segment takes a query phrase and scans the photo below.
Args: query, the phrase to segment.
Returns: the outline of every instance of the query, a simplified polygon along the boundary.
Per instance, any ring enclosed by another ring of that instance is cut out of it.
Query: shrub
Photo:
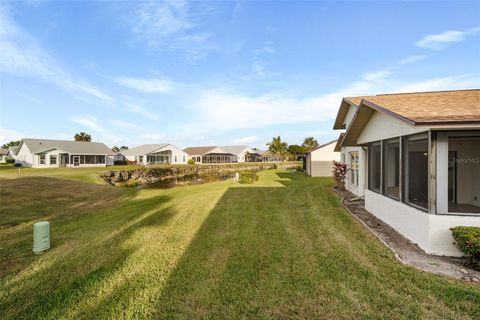
[[[11,157],[8,157],[5,159],[6,163],[10,164],[14,164],[15,163],[15,159]]]
[[[244,184],[251,184],[257,181],[258,181],[258,176],[256,172],[246,171],[242,172],[240,172],[239,177],[239,183]]]
[[[137,180],[136,180],[132,178],[130,179],[126,182],[125,187],[137,187],[138,185],[138,184]]]
[[[456,246],[464,253],[471,258],[472,263],[478,268],[480,269],[480,227],[472,227],[458,226],[450,229],[454,237]]]
[[[116,160],[115,162],[114,160],[114,165],[127,165],[128,163],[128,161],[124,160]]]
[[[196,164],[195,163],[195,160],[193,159],[189,159],[187,162],[187,164],[192,165]]]

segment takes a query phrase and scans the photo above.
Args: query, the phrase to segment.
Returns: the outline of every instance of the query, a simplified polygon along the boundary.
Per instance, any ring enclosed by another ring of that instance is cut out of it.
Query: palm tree
[[[306,150],[308,152],[318,147],[319,145],[318,141],[313,137],[309,137],[305,138],[303,143],[302,145]]]
[[[75,133],[74,140],[77,141],[91,142],[92,139],[90,134],[88,134],[84,132],[81,132],[76,134]]]
[[[273,137],[271,142],[267,143],[268,149],[273,154],[281,156],[283,158],[286,156],[287,152],[288,143],[282,141],[280,136],[276,136],[278,137]]]

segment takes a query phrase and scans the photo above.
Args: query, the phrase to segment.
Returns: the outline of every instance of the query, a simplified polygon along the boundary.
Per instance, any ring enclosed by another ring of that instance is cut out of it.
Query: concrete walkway
[[[350,201],[357,196],[347,191],[335,190],[342,198],[342,203],[345,209],[355,217],[385,244],[389,248],[394,252],[397,259],[404,264],[409,265],[423,271],[469,281],[480,283],[480,272],[472,269],[468,265],[468,258],[460,258],[430,255],[426,253],[415,244],[411,242],[387,224],[364,209],[364,201]]]

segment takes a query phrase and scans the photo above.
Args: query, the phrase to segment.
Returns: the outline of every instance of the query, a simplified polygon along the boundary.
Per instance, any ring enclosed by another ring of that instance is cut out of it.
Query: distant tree
[[[313,137],[309,137],[305,138],[303,143],[302,146],[303,147],[305,148],[306,152],[308,152],[318,147],[319,145],[318,141]]]
[[[277,137],[273,137],[271,142],[267,143],[268,149],[273,154],[281,156],[284,159],[287,155],[288,142],[282,142],[281,138],[282,137],[278,136]]]
[[[115,146],[111,148],[112,152],[116,153],[120,152],[120,148],[116,146]]]
[[[21,141],[19,140],[15,141],[11,141],[2,145],[1,147],[2,149],[6,149],[10,147],[17,146],[19,145]]]
[[[130,148],[127,146],[121,146],[120,149],[120,151],[127,150]]]
[[[298,145],[289,145],[287,149],[288,154],[292,156],[290,158],[293,160],[297,160],[299,156],[305,154],[307,151],[305,147]]]
[[[74,140],[77,141],[91,142],[92,139],[90,134],[88,134],[84,132],[81,132],[76,134],[75,133]]]

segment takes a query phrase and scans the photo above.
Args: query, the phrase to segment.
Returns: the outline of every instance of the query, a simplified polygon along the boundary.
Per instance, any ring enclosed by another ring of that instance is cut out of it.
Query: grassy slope
[[[480,317],[480,287],[417,271],[397,262],[389,251],[357,222],[340,208],[339,201],[331,191],[331,181],[327,179],[310,179],[300,174],[270,171],[261,173],[261,180],[256,184],[242,186],[229,181],[164,190],[146,189],[142,190],[122,189],[73,181],[42,177],[2,180],[0,222],[0,308],[3,318],[143,318],[147,317],[188,319],[197,318],[410,318],[467,319]],[[43,218],[51,220],[53,248],[40,257],[30,254],[32,222]]]

